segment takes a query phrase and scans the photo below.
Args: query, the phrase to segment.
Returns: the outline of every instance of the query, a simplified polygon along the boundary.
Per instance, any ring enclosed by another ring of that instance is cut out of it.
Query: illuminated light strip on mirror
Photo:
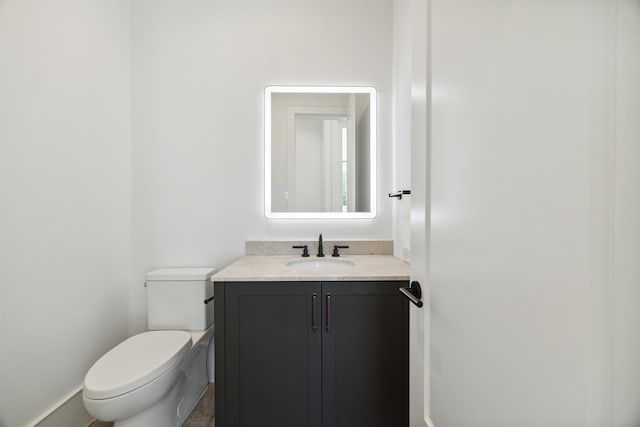
[[[349,86],[266,86],[264,100],[264,135],[265,143],[264,147],[265,153],[264,176],[265,216],[270,219],[371,219],[376,217],[377,201],[377,182],[376,178],[377,164],[377,103],[376,88],[360,86],[353,87]],[[366,212],[272,212],[272,173],[271,166],[272,162],[271,153],[272,139],[271,117],[272,93],[360,93],[369,94],[370,98],[370,201],[370,211]]]

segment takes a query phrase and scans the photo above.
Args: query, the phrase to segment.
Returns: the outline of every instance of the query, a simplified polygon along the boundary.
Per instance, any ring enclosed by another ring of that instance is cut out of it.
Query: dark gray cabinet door
[[[323,427],[408,427],[408,307],[406,299],[399,293],[398,288],[407,284],[404,282],[322,282],[323,322],[322,326],[323,382]]]
[[[256,283],[233,283],[225,288],[225,361],[226,427],[321,427],[321,372],[320,283],[312,282],[260,282]],[[314,314],[318,328],[314,331]]]

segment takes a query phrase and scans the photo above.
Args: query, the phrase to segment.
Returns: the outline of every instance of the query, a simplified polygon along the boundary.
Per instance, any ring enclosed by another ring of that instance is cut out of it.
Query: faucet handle
[[[339,257],[340,255],[338,250],[339,248],[342,249],[349,248],[349,246],[334,245],[332,257]]]
[[[308,246],[309,245],[301,245],[299,246],[292,246],[292,248],[297,249],[303,249],[302,257],[309,257]]]

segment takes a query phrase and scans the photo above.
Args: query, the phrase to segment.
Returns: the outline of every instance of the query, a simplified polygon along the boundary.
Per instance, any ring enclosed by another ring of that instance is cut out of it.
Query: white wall
[[[414,17],[412,13],[411,0],[396,0],[394,4],[393,17],[393,166],[393,191],[411,190],[411,126],[411,91],[413,58],[412,21]],[[410,218],[411,196],[407,196],[393,202],[393,228],[394,254],[405,259],[410,259],[407,252],[411,249],[410,234]]]
[[[640,421],[638,415],[640,342],[637,256],[640,242],[639,228],[638,75],[638,1],[621,2],[618,17],[621,33],[617,35],[616,2],[605,0],[574,1],[432,0],[432,113],[431,414],[436,426],[636,426]]]
[[[389,239],[392,235],[391,202],[384,193],[391,191],[391,0],[333,0],[317,2],[294,0],[262,1],[159,0],[153,1],[132,0],[133,114],[134,284],[132,291],[135,330],[144,330],[146,310],[143,282],[145,272],[160,266],[203,265],[223,266],[243,254],[245,239],[314,239],[322,231],[324,238],[364,238]],[[263,167],[263,93],[265,86],[276,84],[369,85],[378,88],[379,150],[378,156],[379,192],[378,217],[372,220],[267,220],[264,215]]]
[[[89,367],[100,355],[128,335],[128,310],[127,299],[131,270],[130,111],[129,65],[129,4],[126,0],[2,1],[0,6],[0,223],[0,426],[23,426],[36,419],[61,400],[77,391]]]

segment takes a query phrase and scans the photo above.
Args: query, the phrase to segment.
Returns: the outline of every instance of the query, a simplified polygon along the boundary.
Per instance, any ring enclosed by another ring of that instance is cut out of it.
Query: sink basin
[[[354,267],[354,263],[348,260],[326,259],[306,259],[302,260],[298,260],[287,263],[288,267],[301,271],[312,272],[337,272],[350,269]]]

